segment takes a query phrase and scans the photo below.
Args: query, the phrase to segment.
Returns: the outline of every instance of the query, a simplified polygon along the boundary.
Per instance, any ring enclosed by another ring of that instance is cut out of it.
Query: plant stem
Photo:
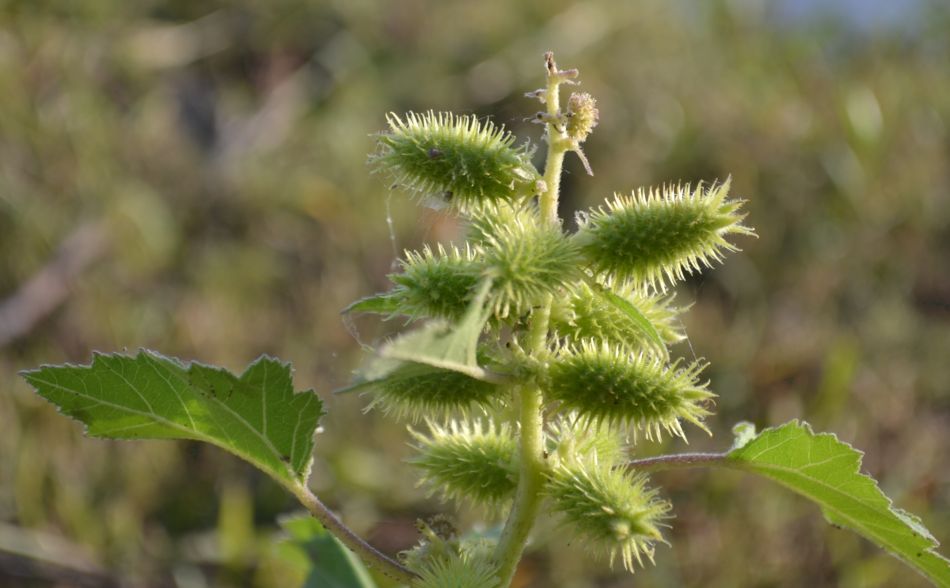
[[[546,466],[543,453],[543,418],[541,410],[543,399],[541,391],[537,386],[523,386],[516,390],[519,403],[518,423],[520,432],[519,443],[520,471],[515,499],[495,553],[499,568],[497,574],[502,588],[510,586],[539,510]],[[549,52],[545,56],[548,73],[545,101],[549,120],[547,124],[547,141],[548,145],[544,176],[545,188],[539,199],[541,221],[555,226],[559,224],[558,212],[559,184],[566,147],[562,131],[553,123],[559,116],[559,98],[558,87],[563,79],[557,70],[552,56]],[[528,333],[528,352],[535,357],[545,351],[553,296],[549,294],[543,302],[532,314]]]
[[[543,178],[546,187],[539,199],[541,221],[557,225],[559,221],[558,213],[559,187],[563,163],[567,145],[563,130],[559,129],[552,121],[557,119],[560,115],[559,102],[559,86],[563,79],[559,74],[551,52],[544,54],[548,72],[547,83],[544,98],[549,121],[546,125],[547,154],[545,162],[545,170]]]
[[[538,512],[541,500],[540,491],[542,487],[544,462],[542,452],[542,442],[543,438],[541,408],[542,396],[540,390],[534,386],[526,386],[518,390],[520,397],[519,423],[521,428],[519,443],[520,465],[519,480],[515,499],[496,551],[496,560],[499,566],[497,574],[502,588],[510,585]]]
[[[334,536],[344,545],[356,554],[368,566],[377,568],[381,572],[397,581],[407,584],[411,583],[418,577],[415,573],[381,552],[358,536],[348,527],[319,500],[305,484],[301,483],[288,488],[315,518]]]
[[[633,469],[644,472],[651,472],[678,469],[715,466],[728,466],[727,453],[683,453],[681,454],[674,454],[638,459],[627,462],[624,466]]]

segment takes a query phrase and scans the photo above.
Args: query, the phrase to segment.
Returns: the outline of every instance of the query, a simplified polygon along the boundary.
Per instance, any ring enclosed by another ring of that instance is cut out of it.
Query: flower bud
[[[701,185],[692,191],[688,186],[665,186],[661,189],[641,190],[630,196],[617,195],[607,206],[607,210],[599,209],[584,217],[577,237],[593,271],[621,280],[634,280],[638,285],[664,289],[667,285],[684,278],[684,272],[700,271],[700,264],[711,267],[711,260],[722,261],[724,251],[738,250],[724,238],[731,234],[753,235],[753,230],[740,224],[745,215],[738,213],[742,201],[725,199],[730,185],[728,180],[704,191]]]
[[[566,133],[575,143],[583,143],[594,127],[598,124],[599,112],[596,106],[596,100],[588,93],[572,93],[568,102]]]
[[[490,421],[453,421],[444,427],[428,421],[430,432],[427,436],[410,429],[415,440],[418,455],[408,460],[411,464],[423,470],[423,481],[437,488],[443,497],[458,500],[469,500],[475,503],[491,505],[507,499],[514,493],[517,481],[517,470],[514,462],[517,450],[516,442],[507,425],[496,426]]]
[[[655,542],[663,540],[659,528],[670,509],[670,504],[657,498],[656,491],[646,487],[646,476],[604,464],[580,462],[558,466],[549,474],[545,492],[552,500],[556,510],[563,514],[565,521],[592,552],[606,554],[612,564],[618,553],[625,568],[632,571],[634,558],[640,566],[644,555],[652,561]]]
[[[532,194],[536,183],[541,177],[530,161],[530,151],[527,147],[513,148],[515,139],[511,134],[490,122],[480,123],[476,117],[430,112],[423,114],[409,113],[403,119],[392,113],[386,117],[391,130],[378,136],[378,151],[369,161],[378,169],[386,172],[403,188],[428,195],[442,195],[452,204],[463,210],[480,203],[521,199]]]
[[[679,361],[667,367],[657,358],[644,354],[634,354],[607,344],[584,341],[579,346],[563,348],[549,366],[543,381],[547,398],[558,402],[563,410],[576,411],[580,418],[592,423],[631,425],[637,430],[643,430],[648,439],[659,438],[663,431],[685,438],[679,419],[686,420],[708,431],[701,421],[709,413],[702,405],[714,395],[695,379],[705,365],[697,362],[684,368],[678,367]]]

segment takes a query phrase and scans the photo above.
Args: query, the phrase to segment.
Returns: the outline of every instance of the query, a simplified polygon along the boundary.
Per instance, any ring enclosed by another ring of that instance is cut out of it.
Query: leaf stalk
[[[356,554],[363,562],[395,580],[409,585],[418,578],[416,574],[398,562],[384,554],[358,536],[348,527],[303,483],[287,487],[308,511],[334,536],[345,546]]]

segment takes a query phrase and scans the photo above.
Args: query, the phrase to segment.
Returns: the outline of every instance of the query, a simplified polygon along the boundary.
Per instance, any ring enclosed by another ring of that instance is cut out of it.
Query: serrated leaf
[[[763,475],[818,503],[830,523],[851,529],[898,557],[940,586],[950,586],[950,561],[934,550],[940,545],[916,517],[895,507],[873,479],[860,473],[862,454],[830,433],[815,434],[807,423],[792,421],[779,427],[768,429],[726,455],[727,463],[731,466]]]
[[[349,550],[322,527],[318,521],[306,515],[288,517],[280,522],[281,527],[288,533],[289,537],[285,544],[281,545],[281,554],[299,569],[304,577],[302,588],[377,588],[363,563]]]
[[[223,369],[194,362],[184,365],[178,360],[143,350],[133,357],[119,354],[96,354],[91,365],[46,366],[21,373],[40,395],[59,407],[60,411],[84,423],[89,436],[122,439],[188,439],[208,442],[238,455],[290,487],[305,482],[312,462],[313,438],[319,418],[324,414],[322,401],[311,391],[294,393],[290,365],[265,356],[250,364],[243,374],[236,376]]]

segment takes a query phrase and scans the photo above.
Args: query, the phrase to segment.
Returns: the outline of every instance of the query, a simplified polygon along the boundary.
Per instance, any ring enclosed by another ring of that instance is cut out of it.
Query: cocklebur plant
[[[894,507],[872,479],[860,473],[860,453],[830,434],[815,434],[807,424],[793,421],[757,433],[750,424],[737,424],[732,448],[722,453],[682,453],[636,459],[637,445],[669,435],[685,439],[690,427],[706,432],[715,396],[702,376],[705,363],[671,358],[670,347],[685,338],[671,287],[687,275],[719,261],[754,231],[743,222],[742,201],[730,196],[730,180],[694,186],[674,184],[622,193],[578,217],[578,231],[567,233],[558,216],[559,181],[564,157],[573,152],[591,172],[582,146],[600,118],[594,97],[574,92],[561,107],[560,86],[577,84],[578,71],[558,69],[551,54],[545,55],[546,86],[529,94],[545,107],[532,119],[543,125],[547,153],[543,173],[533,167],[531,146],[488,121],[448,113],[390,114],[370,161],[373,171],[420,200],[437,199],[461,217],[468,227],[468,242],[457,246],[436,245],[405,253],[390,291],[357,301],[345,310],[407,318],[413,326],[375,352],[347,391],[361,391],[369,396],[369,405],[407,423],[414,455],[409,461],[433,496],[479,509],[501,526],[496,533],[460,533],[446,517],[419,523],[419,545],[393,558],[378,551],[348,529],[308,488],[315,432],[325,405],[312,391],[294,392],[289,365],[263,356],[238,377],[220,368],[181,362],[145,350],[135,356],[97,354],[90,366],[46,366],[22,373],[40,394],[86,425],[89,435],[114,438],[181,438],[211,442],[245,459],[278,480],[335,537],[370,566],[414,588],[509,587],[542,506],[558,514],[566,533],[583,540],[593,555],[632,571],[652,560],[672,521],[673,508],[649,474],[659,470],[690,467],[725,467],[765,476],[819,504],[830,523],[852,529],[906,562],[937,585],[950,586],[950,562],[934,551],[938,544],[917,518]]]

